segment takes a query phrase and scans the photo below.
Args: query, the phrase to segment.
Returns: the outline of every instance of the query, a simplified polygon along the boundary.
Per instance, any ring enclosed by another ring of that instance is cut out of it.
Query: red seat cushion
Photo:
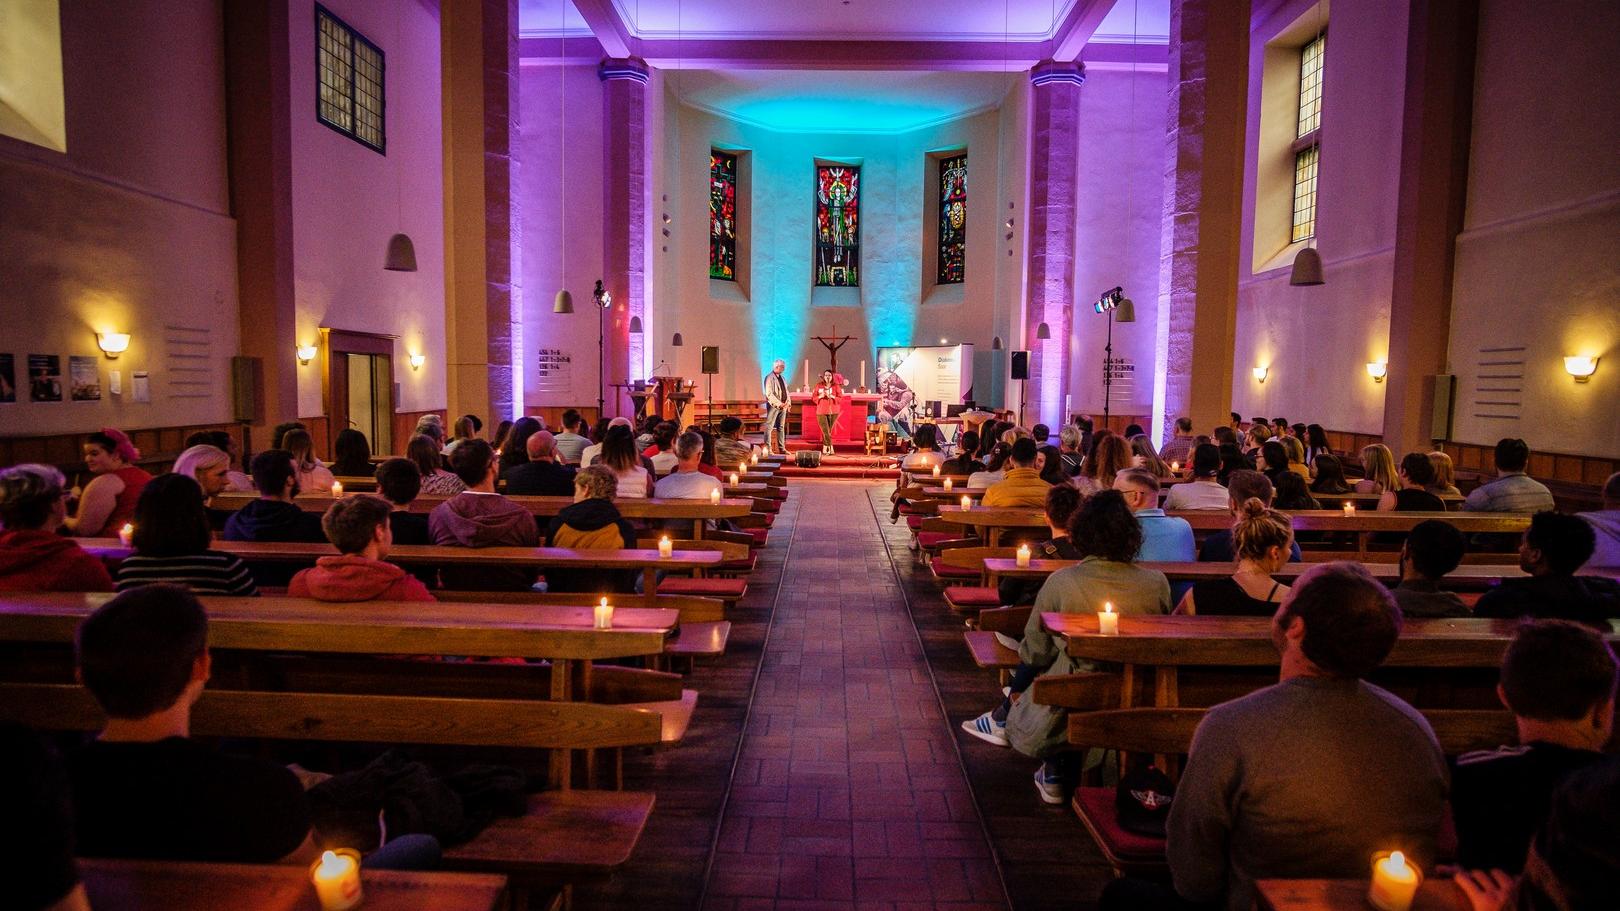
[[[916,534],[919,546],[926,548],[936,547],[943,542],[962,539],[960,534],[949,532],[941,532],[921,531]]]
[[[764,547],[767,542],[769,528],[750,528],[742,530],[754,537],[753,547]]]
[[[1120,827],[1117,821],[1116,790],[1110,787],[1082,787],[1075,790],[1073,803],[1076,812],[1083,815],[1094,835],[1103,843],[1099,846],[1116,858],[1144,861],[1163,860],[1166,848],[1164,839],[1145,836],[1130,832]]]
[[[988,608],[996,608],[1001,606],[1001,601],[997,589],[993,587],[969,586],[956,586],[946,590],[945,595],[946,599],[953,604],[963,607]]]
[[[756,558],[751,553],[748,557],[735,560],[729,560],[721,563],[716,569],[722,572],[750,572],[754,570],[756,566]]]
[[[912,515],[906,517],[907,525],[911,530],[916,531],[921,528],[925,519],[923,516]]]
[[[672,576],[661,581],[658,586],[659,593],[712,597],[735,600],[742,597],[746,590],[747,580],[738,578],[699,578]]]
[[[916,504],[908,501],[903,502],[899,506],[899,510],[902,515],[932,515],[937,513],[937,508],[931,504],[925,505]]]
[[[935,575],[942,578],[957,579],[978,579],[980,575],[979,571],[969,568],[951,565],[936,557],[931,560],[931,567]]]

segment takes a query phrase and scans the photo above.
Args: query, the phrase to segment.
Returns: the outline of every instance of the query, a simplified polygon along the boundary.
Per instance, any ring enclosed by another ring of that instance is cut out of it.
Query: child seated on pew
[[[327,537],[340,553],[319,558],[314,567],[299,571],[289,583],[288,594],[293,597],[310,597],[330,602],[393,601],[436,601],[421,582],[397,565],[385,561],[393,542],[390,520],[392,510],[387,501],[377,496],[359,495],[335,502],[323,517],[322,524]]]
[[[97,739],[68,757],[79,853],[85,856],[164,859],[213,862],[309,864],[319,855],[309,804],[299,778],[291,770],[268,760],[227,755],[190,739],[191,713],[210,676],[211,660],[207,644],[207,616],[195,596],[179,586],[152,585],[118,595],[81,622],[76,639],[77,671],[82,682],[109,719]],[[436,866],[439,843],[429,835],[405,835],[387,843],[364,861],[369,868]]]
[[[65,477],[55,467],[29,462],[0,470],[0,591],[112,591],[112,581],[101,560],[85,552],[73,539],[56,533],[66,519]]]
[[[1523,870],[1532,836],[1547,812],[1553,791],[1572,773],[1604,760],[1604,748],[1613,732],[1616,684],[1620,674],[1614,652],[1597,632],[1567,620],[1540,620],[1521,625],[1503,656],[1498,694],[1504,705],[1515,714],[1520,745],[1464,754],[1457,759],[1452,778],[1451,806],[1458,839],[1457,862],[1463,869],[1498,869],[1514,875]]]

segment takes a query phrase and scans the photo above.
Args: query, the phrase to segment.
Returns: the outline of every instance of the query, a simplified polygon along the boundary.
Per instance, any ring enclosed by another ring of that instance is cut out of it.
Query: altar
[[[880,399],[876,393],[846,393],[839,399],[841,411],[834,426],[833,444],[846,443],[864,447],[867,421],[873,405]],[[800,440],[809,444],[820,445],[821,435],[811,394],[806,392],[794,391],[790,393],[791,404],[799,410],[801,421]]]

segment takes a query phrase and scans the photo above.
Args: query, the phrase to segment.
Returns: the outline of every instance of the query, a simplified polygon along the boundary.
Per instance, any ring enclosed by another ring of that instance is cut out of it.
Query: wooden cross
[[[811,339],[818,342],[829,350],[830,362],[829,368],[836,374],[837,370],[836,358],[838,349],[848,342],[854,340],[852,336],[836,337],[826,337],[816,336]],[[832,329],[836,333],[836,324]]]

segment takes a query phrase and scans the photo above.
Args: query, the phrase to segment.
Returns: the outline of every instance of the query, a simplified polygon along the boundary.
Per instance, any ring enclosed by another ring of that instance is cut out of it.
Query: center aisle
[[[794,497],[801,498],[764,654],[705,892],[705,908],[720,911],[779,908],[895,908],[1006,909],[1003,886],[945,716],[873,507],[872,485],[795,480]]]

